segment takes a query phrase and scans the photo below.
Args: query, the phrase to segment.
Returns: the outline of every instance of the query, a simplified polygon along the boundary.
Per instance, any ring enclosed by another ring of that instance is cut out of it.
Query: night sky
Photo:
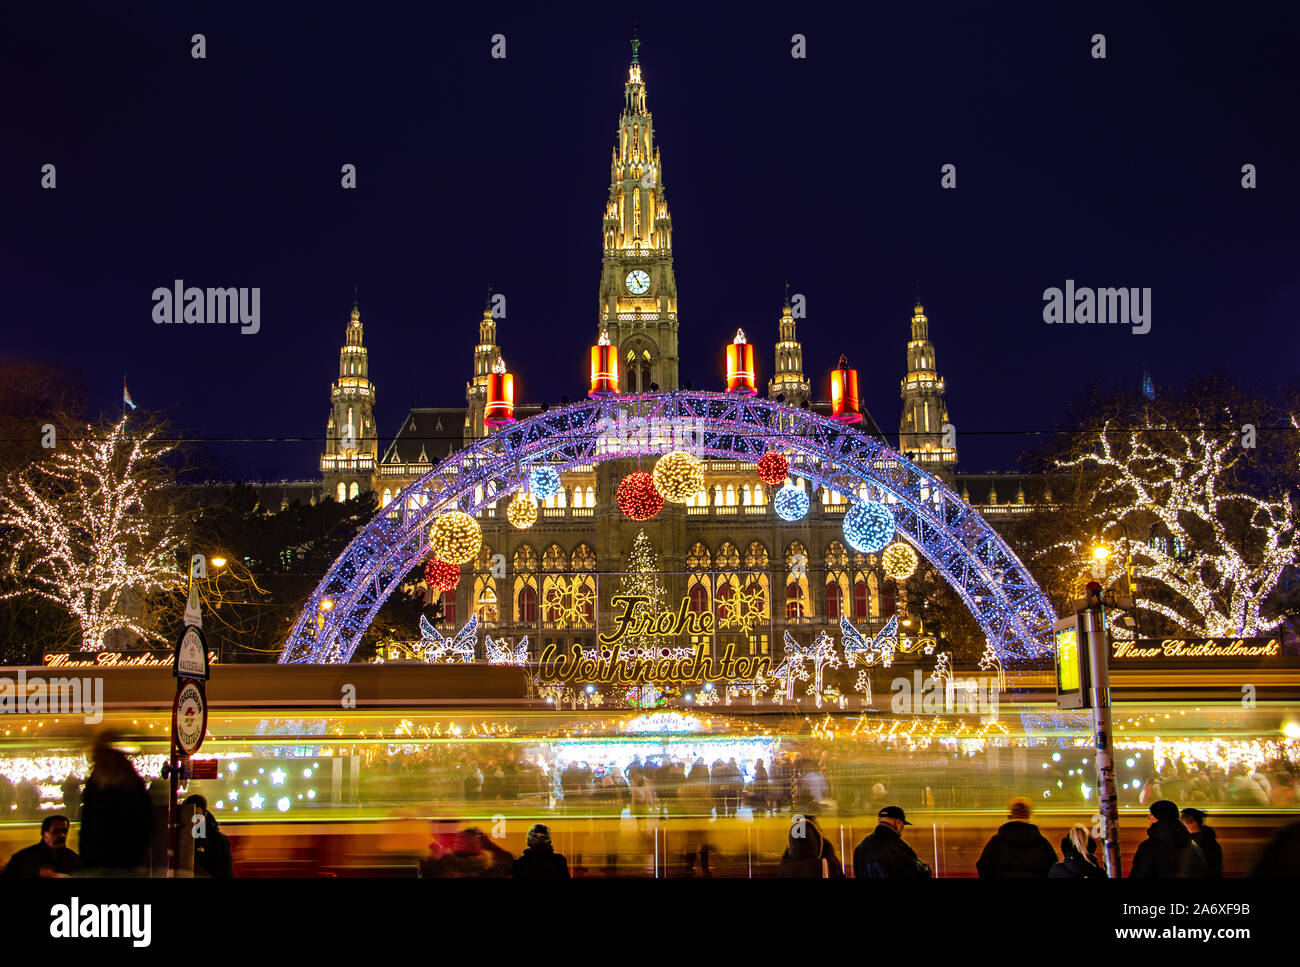
[[[807,297],[804,368],[824,398],[827,372],[841,352],[860,370],[865,405],[895,443],[914,282],[919,278],[965,470],[1012,469],[1030,430],[1053,426],[1075,394],[1094,379],[1137,388],[1144,366],[1159,386],[1214,368],[1265,390],[1294,375],[1300,295],[1300,180],[1296,110],[1300,8],[1285,6],[1001,5],[617,4],[295,5],[214,2],[181,4],[13,5],[0,28],[0,79],[7,94],[0,165],[5,351],[60,360],[83,371],[105,413],[118,413],[122,371],[138,405],[164,411],[198,438],[309,438],[307,443],[225,443],[212,448],[225,478],[315,477],[354,281],[358,286],[382,435],[391,437],[409,405],[461,405],[487,287],[508,296],[498,336],[524,401],[583,397],[585,352],[595,336],[601,221],[634,21],[674,228],[683,381],[720,389],[722,347],[742,325],[758,348],[760,383],[767,385],[785,280]],[[261,333],[243,336],[236,327],[154,325],[151,292],[180,278],[188,285],[261,287]],[[1080,285],[1151,287],[1153,330],[1045,325],[1042,292],[1069,279]],[[358,165],[358,189],[340,188],[342,164]],[[940,167],[957,164],[957,190],[940,189]],[[57,189],[39,187],[44,163],[57,164]],[[490,58],[492,34],[507,36],[507,59]],[[791,58],[791,34],[807,36],[807,59]],[[194,32],[206,34],[207,59],[190,58]],[[1244,163],[1257,165],[1258,188],[1240,187]],[[1089,56],[1095,32],[1106,34],[1107,59]]]

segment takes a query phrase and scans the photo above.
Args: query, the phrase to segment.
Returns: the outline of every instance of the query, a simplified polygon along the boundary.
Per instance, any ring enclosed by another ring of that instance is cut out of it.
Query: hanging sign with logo
[[[205,735],[208,715],[205,695],[201,682],[188,680],[179,688],[174,702],[172,731],[177,747],[184,756],[193,755],[201,746]]]
[[[210,676],[207,645],[201,628],[187,624],[182,631],[177,643],[174,661],[174,674],[176,678],[208,680]]]

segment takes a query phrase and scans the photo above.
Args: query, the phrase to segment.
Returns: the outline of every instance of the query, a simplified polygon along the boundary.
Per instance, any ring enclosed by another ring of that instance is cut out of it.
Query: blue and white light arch
[[[549,410],[496,432],[447,458],[379,512],[332,565],[297,620],[279,660],[283,663],[348,662],[378,609],[411,569],[428,556],[428,525],[435,516],[457,509],[473,514],[492,501],[527,486],[531,466],[544,463],[559,472],[612,459],[689,449],[701,456],[755,462],[770,448],[779,448],[791,455],[792,474],[847,496],[888,501],[898,530],[960,595],[1004,664],[1014,664],[1050,653],[1055,613],[1043,592],[1008,545],[971,507],[939,480],[897,452],[835,420],[767,400],[727,393],[683,392],[612,397]]]

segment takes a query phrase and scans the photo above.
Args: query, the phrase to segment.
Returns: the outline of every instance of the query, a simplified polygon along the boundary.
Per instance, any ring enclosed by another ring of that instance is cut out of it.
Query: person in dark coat
[[[1250,876],[1258,878],[1300,877],[1300,821],[1283,827],[1264,849],[1251,871]]]
[[[1061,841],[1062,860],[1052,866],[1048,873],[1048,878],[1107,878],[1107,873],[1099,864],[1096,857],[1097,842],[1081,824],[1075,824],[1070,831]]]
[[[82,865],[77,853],[65,846],[70,826],[68,819],[61,815],[50,815],[43,820],[41,830],[41,841],[14,853],[0,875],[7,878],[31,878],[69,875],[80,870]]]
[[[787,847],[781,858],[777,876],[783,878],[844,878],[843,869],[831,845],[823,835],[814,817],[796,815],[792,824]]]
[[[1223,878],[1223,852],[1214,829],[1205,824],[1206,812],[1192,807],[1185,807],[1181,810],[1180,817],[1205,859],[1208,877]]]
[[[1031,807],[1027,799],[1017,797],[1009,803],[1009,821],[1002,825],[986,845],[976,865],[979,878],[1045,878],[1057,861],[1055,850],[1042,835],[1037,826],[1029,822]]]
[[[915,879],[931,878],[932,872],[929,867],[919,859],[913,850],[902,838],[903,828],[911,824],[906,820],[904,809],[890,805],[879,810],[877,828],[859,843],[853,855],[854,878],[882,878]]]
[[[198,875],[204,875],[215,878],[229,878],[233,876],[233,858],[228,838],[220,831],[214,814],[208,810],[205,797],[196,794],[188,796],[182,805],[192,805],[195,809],[195,814],[203,816],[203,824],[191,828],[202,830],[203,835],[194,837],[194,872]]]
[[[92,752],[92,772],[83,791],[80,824],[81,861],[86,868],[119,875],[136,870],[141,866],[150,841],[152,826],[152,803],[144,783],[125,754],[113,746],[111,735],[102,734],[96,739]]]
[[[529,828],[526,839],[526,847],[521,856],[513,862],[512,871],[513,878],[529,879],[534,878],[548,878],[567,879],[571,877],[565,856],[554,851],[548,826],[537,824]]]
[[[1138,846],[1129,874],[1130,878],[1192,878],[1207,877],[1208,871],[1204,857],[1188,830],[1179,819],[1178,806],[1169,800],[1158,800],[1150,805],[1147,839]]]

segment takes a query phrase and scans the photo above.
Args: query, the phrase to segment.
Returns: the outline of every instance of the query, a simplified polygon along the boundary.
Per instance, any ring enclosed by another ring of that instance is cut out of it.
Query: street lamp
[[[216,568],[224,567],[227,562],[227,558],[220,556],[215,556],[210,559],[210,563]]]

